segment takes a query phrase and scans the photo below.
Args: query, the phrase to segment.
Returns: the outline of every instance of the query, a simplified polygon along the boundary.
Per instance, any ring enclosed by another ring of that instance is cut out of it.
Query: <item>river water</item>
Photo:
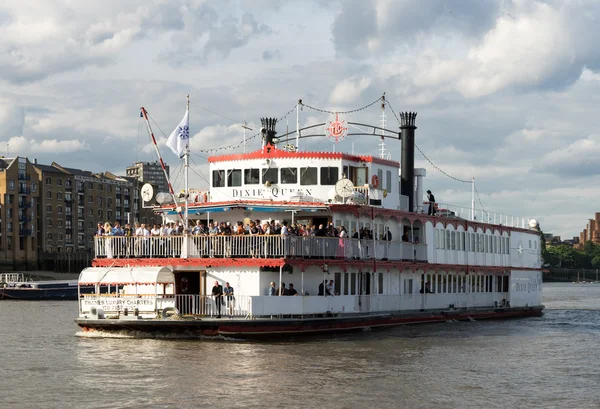
[[[82,337],[73,321],[77,312],[77,302],[28,302],[0,301],[0,376],[0,408],[277,408],[281,407],[338,408],[600,408],[600,284],[583,285],[550,283],[544,285],[544,303],[547,308],[543,317],[514,320],[432,324],[284,342],[258,342],[109,338]]]

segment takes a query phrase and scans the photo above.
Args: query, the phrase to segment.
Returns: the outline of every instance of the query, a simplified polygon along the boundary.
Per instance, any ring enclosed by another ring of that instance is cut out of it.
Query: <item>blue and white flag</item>
[[[189,111],[187,110],[182,120],[174,131],[169,135],[167,142],[167,146],[177,155],[181,158],[182,157],[189,142]]]

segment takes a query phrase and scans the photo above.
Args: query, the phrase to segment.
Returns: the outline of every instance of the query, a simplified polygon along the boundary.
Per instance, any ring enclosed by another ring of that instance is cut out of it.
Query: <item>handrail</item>
[[[137,258],[141,257],[158,258],[184,257],[189,258],[216,257],[231,258],[275,258],[287,257],[295,258],[353,259],[414,260],[427,261],[426,244],[398,241],[390,241],[328,237],[264,235],[215,235],[213,236],[150,236],[146,237],[114,236],[96,236],[94,240],[96,258]]]

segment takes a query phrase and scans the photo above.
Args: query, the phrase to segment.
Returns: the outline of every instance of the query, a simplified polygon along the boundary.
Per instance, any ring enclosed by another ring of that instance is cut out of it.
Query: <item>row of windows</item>
[[[268,182],[272,184],[297,184],[299,180],[300,185],[334,185],[339,179],[339,169],[336,167],[309,167],[295,168],[291,167],[281,168],[272,167],[270,168],[262,168],[219,170],[213,170],[212,177],[212,187],[238,187],[244,185],[249,185],[264,184]]]
[[[435,229],[435,244],[437,249],[442,249],[463,251],[472,252],[480,252],[496,254],[510,254],[510,237],[505,237],[468,232],[459,232],[441,229]]]
[[[430,292],[434,294],[482,293],[503,292],[509,292],[509,276],[494,276],[490,274],[482,275],[473,274],[469,275],[443,274],[421,274],[422,288],[424,292]]]

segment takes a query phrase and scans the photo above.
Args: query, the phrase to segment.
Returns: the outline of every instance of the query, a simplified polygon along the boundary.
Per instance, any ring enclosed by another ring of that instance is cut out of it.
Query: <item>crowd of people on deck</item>
[[[280,222],[272,220],[262,222],[258,219],[247,223],[239,221],[234,224],[230,222],[210,222],[208,225],[203,221],[197,219],[195,223],[191,222],[187,229],[188,234],[196,236],[217,235],[270,235],[327,237],[350,238],[349,233],[344,226],[334,226],[332,222],[317,225],[289,223],[286,221]],[[171,222],[160,225],[156,224],[152,225],[136,222],[133,227],[128,223],[123,226],[118,221],[113,224],[107,222],[103,225],[98,222],[96,236],[123,236],[127,237],[136,236],[142,237],[157,236],[179,236],[184,235],[185,229],[182,222]],[[358,239],[373,239],[373,233],[370,229],[363,227],[353,233],[351,238]],[[391,233],[387,227],[383,237],[375,239],[392,240]]]

